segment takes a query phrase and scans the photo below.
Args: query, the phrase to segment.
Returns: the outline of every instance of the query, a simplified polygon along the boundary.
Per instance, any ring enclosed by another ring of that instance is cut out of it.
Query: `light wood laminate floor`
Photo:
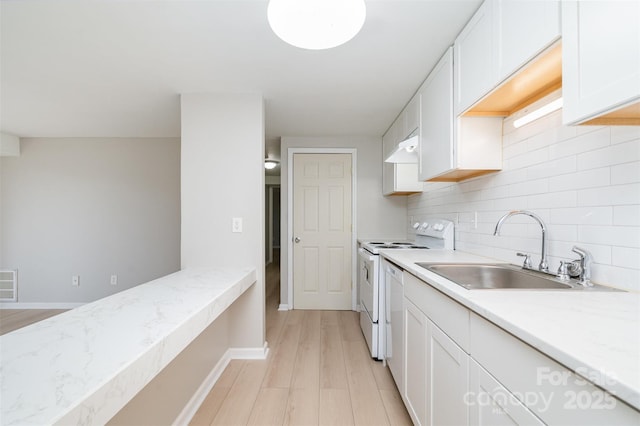
[[[45,319],[66,311],[63,309],[0,309],[0,335],[8,333],[17,329]]]
[[[278,311],[279,297],[279,270],[276,265],[268,265],[266,273],[266,336],[270,349],[267,360],[232,360],[191,421],[192,425],[404,425],[412,424],[388,369],[381,362],[372,360],[359,326],[358,314],[350,311]]]

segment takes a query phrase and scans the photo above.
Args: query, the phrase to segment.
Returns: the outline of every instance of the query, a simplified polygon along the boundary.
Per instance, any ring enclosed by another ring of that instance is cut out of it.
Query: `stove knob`
[[[420,227],[420,223],[419,222],[415,222],[417,223],[414,223],[412,227],[414,228],[412,229],[418,229]]]
[[[429,228],[429,223],[427,222],[423,222],[421,226],[420,227],[421,230],[425,230]]]
[[[434,226],[434,229],[437,231],[442,231],[443,227],[444,226],[440,223]]]

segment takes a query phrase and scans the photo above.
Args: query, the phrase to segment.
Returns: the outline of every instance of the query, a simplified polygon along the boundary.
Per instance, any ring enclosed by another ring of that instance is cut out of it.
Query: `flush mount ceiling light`
[[[267,159],[265,159],[264,165],[265,169],[269,170],[273,169],[278,166],[279,162],[275,160]]]
[[[300,48],[315,50],[328,49],[344,44],[355,36],[363,26],[366,14],[366,8],[364,0],[270,0],[268,7],[268,21],[275,34],[287,43]]]

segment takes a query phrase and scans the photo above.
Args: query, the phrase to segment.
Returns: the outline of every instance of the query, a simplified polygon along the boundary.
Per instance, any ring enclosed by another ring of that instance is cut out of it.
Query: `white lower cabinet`
[[[569,370],[543,353],[476,314],[428,284],[405,271],[403,275],[404,292],[403,313],[405,325],[404,354],[404,387],[399,388],[414,425],[534,425],[549,424],[574,425],[640,425],[640,412],[591,382],[575,372]]]
[[[465,352],[441,330],[433,323],[428,321],[427,362],[428,376],[427,401],[427,425],[464,425],[469,424],[468,407],[464,398],[469,388],[468,378],[469,366],[469,355]]]
[[[428,321],[426,317],[415,305],[405,298],[404,303],[405,340],[405,387],[403,395],[407,409],[415,425],[427,425],[427,399],[426,395],[428,379],[427,378],[427,345]]]
[[[451,308],[451,316],[440,323],[451,335],[460,336],[465,340],[467,335],[461,328],[461,324],[468,326],[468,311],[458,304],[409,274],[405,273],[404,279],[405,293],[409,297],[421,295],[426,297],[416,297],[419,307],[405,296],[404,302],[405,342],[405,373],[403,398],[413,422],[417,425],[465,425],[469,423],[468,408],[464,398],[468,391],[468,379],[469,355],[442,329],[431,320],[440,318],[447,308]],[[446,300],[439,300],[440,296]]]
[[[465,396],[465,402],[469,407],[469,424],[480,426],[537,425],[545,424],[521,403],[518,398],[503,386],[480,365],[475,360],[470,359],[469,391]]]

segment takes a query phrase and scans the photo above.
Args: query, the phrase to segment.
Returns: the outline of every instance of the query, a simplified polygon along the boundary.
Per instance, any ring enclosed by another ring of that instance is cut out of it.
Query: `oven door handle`
[[[369,261],[374,261],[374,255],[370,255],[365,249],[361,248],[359,250],[359,256],[363,259]]]

